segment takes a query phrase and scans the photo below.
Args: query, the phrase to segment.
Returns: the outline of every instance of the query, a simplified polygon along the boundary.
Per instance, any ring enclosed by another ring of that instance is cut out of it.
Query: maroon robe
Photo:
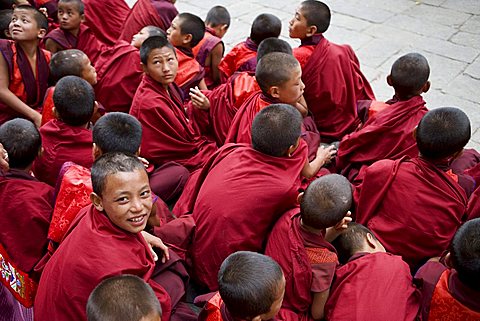
[[[198,62],[195,58],[193,53],[191,49],[187,48],[180,47],[176,47],[176,54],[178,62],[178,68],[177,73],[175,79],[175,83],[179,86],[182,91],[182,95],[185,99],[189,99],[190,89],[197,87],[203,78],[204,78],[205,72],[204,68]]]
[[[377,237],[389,252],[399,255],[415,270],[429,258],[439,256],[449,245],[451,239],[460,225],[466,220],[467,198],[465,191],[451,176],[437,166],[421,158],[409,159],[405,157],[398,160],[383,160],[375,163],[366,170],[362,184],[356,189],[354,196],[356,207],[356,222],[366,225]]]
[[[372,164],[376,161],[383,159],[390,159],[394,160],[404,156],[415,157],[419,154],[413,132],[421,119],[428,111],[421,96],[415,96],[406,101],[400,101],[393,99],[387,102],[389,107],[372,117],[369,117],[367,121],[361,128],[354,132],[345,136],[342,140],[339,147],[336,160],[337,170],[341,171],[341,174],[353,181],[361,168]]]
[[[228,54],[224,56],[218,67],[221,75],[222,82],[224,82],[237,71],[255,72],[256,66],[256,57],[257,53],[258,45],[249,38],[247,40],[236,45]]]
[[[327,141],[341,140],[343,136],[354,131],[359,123],[356,106],[357,100],[374,100],[374,94],[367,80],[361,71],[358,59],[350,46],[346,45],[338,45],[330,42],[321,35],[317,35],[308,41],[303,41],[302,44],[309,45],[316,44],[316,47],[302,72],[302,79],[305,85],[304,97],[317,125],[321,137]]]
[[[165,31],[170,27],[172,21],[178,14],[178,12],[174,5],[168,0],[138,0],[131,10],[123,25],[123,29],[119,38],[121,40],[131,42],[133,36],[139,32],[144,27],[150,25],[156,26]]]
[[[141,155],[156,165],[161,165],[169,161],[174,161],[181,164],[190,170],[194,170],[202,166],[216,149],[215,143],[200,135],[192,126],[186,116],[178,87],[172,83],[167,90],[160,84],[156,82],[150,77],[145,75],[134,97],[130,113],[142,123],[143,133],[141,149]]]
[[[217,37],[214,30],[206,26],[206,30],[203,38],[193,49],[193,51],[195,58],[201,66],[205,68],[205,75],[204,79],[206,84],[209,89],[213,89],[216,84],[213,79],[213,75],[212,71],[211,66],[206,66],[206,61],[211,52],[217,45],[221,44],[224,50],[225,47],[221,38]]]
[[[330,295],[325,307],[325,319],[330,320],[385,321],[383,320],[414,321],[419,308],[419,298],[413,283],[408,266],[400,257],[388,253],[379,252],[375,253],[357,253],[343,266],[337,269],[332,287],[330,291]]]
[[[146,281],[153,289],[162,307],[162,321],[169,320],[172,308],[169,294],[158,283],[151,279],[155,266],[152,254],[149,247],[140,233],[135,234],[126,231],[113,224],[104,213],[98,211],[91,205],[82,210],[79,214],[79,219],[74,222],[65,239],[46,265],[41,278],[35,302],[35,321],[52,320],[61,321],[86,320],[86,305],[89,295],[100,282],[110,277],[125,274],[137,275]]]

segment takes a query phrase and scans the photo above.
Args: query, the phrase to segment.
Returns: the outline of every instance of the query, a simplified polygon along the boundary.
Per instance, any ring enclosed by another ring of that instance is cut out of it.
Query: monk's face
[[[10,35],[13,39],[17,41],[27,40],[33,40],[42,37],[45,32],[45,29],[40,29],[34,17],[34,13],[32,11],[20,8],[14,10],[11,21],[9,25],[9,29]]]
[[[82,74],[81,77],[85,80],[91,85],[94,86],[97,82],[97,74],[95,69],[91,63],[87,55],[83,55],[81,59],[82,70]]]
[[[302,73],[299,63],[298,66],[292,70],[290,79],[284,83],[278,86],[278,95],[277,99],[282,103],[291,104],[289,105],[295,106],[300,99],[303,94],[304,88],[305,88],[304,84],[301,79]]]
[[[60,27],[63,30],[77,30],[80,26],[84,19],[84,15],[80,13],[77,2],[59,2],[58,5],[58,14],[57,14]]]
[[[178,61],[175,52],[171,48],[167,47],[153,49],[150,53],[147,60],[147,64],[144,68],[146,74],[165,87],[174,82],[177,73],[178,65]]]
[[[282,280],[278,283],[277,292],[276,298],[271,307],[269,312],[268,312],[264,314],[260,315],[260,319],[263,320],[270,320],[274,318],[276,316],[280,309],[283,301],[285,290],[285,288],[286,282],[284,277],[282,277]]]
[[[169,41],[173,46],[177,47],[186,45],[188,42],[185,35],[182,34],[181,26],[182,22],[182,19],[179,19],[177,15],[173,20],[170,27],[168,29],[166,33],[167,33],[167,37]]]
[[[294,17],[290,20],[289,25],[289,34],[290,38],[296,38],[303,39],[307,37],[308,29],[308,24],[306,19],[302,12],[302,7],[300,7],[296,9],[296,11]]]
[[[137,48],[140,48],[142,44],[149,36],[148,28],[146,27],[144,27],[136,34],[132,37],[131,45]]]

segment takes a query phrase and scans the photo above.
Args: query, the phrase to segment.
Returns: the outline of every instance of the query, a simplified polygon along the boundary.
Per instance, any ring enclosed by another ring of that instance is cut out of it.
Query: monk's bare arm
[[[45,49],[51,52],[52,54],[65,49],[59,45],[59,44],[51,39],[47,39],[45,42]]]
[[[212,79],[215,85],[216,84],[220,83],[220,72],[218,68],[218,66],[223,57],[224,50],[224,46],[222,42],[221,42],[215,46],[212,50],[210,54],[211,54],[211,63]]]
[[[329,295],[329,289],[322,292],[314,293],[313,294],[313,300],[311,308],[311,314],[313,319],[316,320],[320,320],[324,319],[324,311],[325,305]]]
[[[310,178],[316,175],[322,166],[328,163],[336,153],[336,149],[332,146],[328,146],[327,148],[320,146],[317,151],[316,157],[313,161],[309,163],[308,159],[304,166],[301,173],[305,178]]]

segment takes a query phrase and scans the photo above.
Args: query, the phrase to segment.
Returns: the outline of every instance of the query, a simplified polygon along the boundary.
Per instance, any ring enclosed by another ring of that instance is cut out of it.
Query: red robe
[[[346,45],[338,45],[330,42],[321,35],[317,35],[307,41],[303,41],[301,45],[316,45],[315,49],[308,60],[303,69],[302,79],[305,85],[304,96],[308,106],[313,115],[322,139],[329,141],[341,140],[343,136],[354,131],[359,123],[357,116],[357,100],[374,100],[374,94],[367,80],[361,71],[358,59],[350,46]],[[298,56],[298,50],[293,53]]]
[[[357,253],[343,266],[337,269],[334,282],[330,291],[330,295],[325,307],[325,316],[327,320],[333,320],[381,321],[386,320],[397,321],[415,320],[419,307],[418,293],[412,283],[412,278],[408,267],[399,256],[381,252],[375,253]]]
[[[168,0],[138,0],[132,8],[130,13],[123,24],[123,29],[119,38],[119,40],[130,42],[135,34],[136,34],[144,27],[150,25],[156,26],[165,31],[170,27],[172,21],[178,14],[178,12],[174,5]]]
[[[41,124],[42,126],[46,124],[48,122],[53,119],[56,119],[55,115],[53,111],[54,105],[53,99],[53,95],[55,87],[53,86],[52,86],[47,89],[43,103],[42,112],[42,119]]]
[[[189,95],[190,89],[196,87],[200,82],[203,78],[205,74],[205,70],[195,59],[193,53],[191,49],[181,48],[176,48],[176,53],[178,61],[178,69],[177,74],[175,79],[175,83],[179,86],[182,91],[184,99],[189,99]]]
[[[195,236],[191,250],[194,278],[214,292],[217,288],[217,273],[222,262],[230,254],[236,251],[243,250],[260,252],[264,248],[267,236],[275,221],[287,210],[295,205],[300,183],[299,176],[307,158],[306,145],[302,142],[291,158],[268,156],[253,149],[249,146],[229,144],[223,146],[209,161],[201,171],[192,193],[189,206],[196,224]]]
[[[60,169],[64,163],[70,161],[85,167],[90,168],[93,163],[92,148],[93,144],[92,139],[92,132],[87,129],[79,127],[75,127],[68,125],[60,120],[54,119],[40,128],[40,132],[42,139],[43,152],[41,156],[36,159],[33,166],[33,172],[38,179],[51,185],[55,186]]]
[[[342,140],[339,147],[336,160],[337,170],[352,181],[356,176],[362,167],[368,166],[381,159],[390,159],[394,160],[406,156],[415,157],[419,154],[413,132],[421,119],[428,111],[421,96],[415,96],[406,101],[397,101],[393,99],[387,102],[390,106],[374,116],[368,118],[367,122],[358,130],[345,136]]]
[[[102,53],[96,63],[96,68],[98,81],[94,88],[95,88],[96,99],[104,106],[107,112],[117,111],[128,113],[130,109],[133,98],[143,76],[143,72],[140,60],[139,50],[125,41],[118,41],[115,45]]]
[[[176,161],[190,170],[194,170],[201,167],[216,149],[215,143],[208,140],[195,131],[186,116],[178,87],[174,85],[170,85],[168,91],[164,89],[162,85],[156,82],[150,77],[145,75],[135,95],[132,105],[130,113],[142,123],[143,133],[141,149],[141,155],[157,166],[169,161]]]
[[[213,86],[216,85],[213,80],[212,69],[211,71],[211,66],[206,66],[205,64],[208,56],[211,52],[217,45],[222,44],[223,48],[224,48],[223,42],[220,38],[215,35],[215,31],[212,29],[207,27],[203,38],[193,49],[193,53],[196,59],[201,66],[205,68],[205,75],[204,79],[206,84],[209,89],[213,89]]]
[[[356,222],[366,225],[377,237],[389,252],[399,255],[410,265],[413,271],[429,258],[439,256],[449,245],[451,240],[457,229],[466,219],[467,199],[465,191],[452,177],[435,165],[421,158],[409,159],[405,157],[398,160],[383,160],[375,163],[367,169],[362,183],[357,189],[354,194],[356,206]]]
[[[161,320],[169,320],[171,309],[170,297],[160,285],[151,279],[155,266],[151,251],[140,233],[134,234],[121,229],[112,223],[104,213],[98,211],[91,205],[82,210],[63,242],[48,262],[41,277],[35,303],[35,321],[52,320],[60,321],[86,320],[86,314],[85,309],[88,297],[94,288],[102,281],[110,277],[125,274],[132,274],[141,277],[152,287],[160,302],[163,314]]]
[[[246,71],[255,72],[256,66],[256,57],[257,53],[258,45],[253,42],[249,37],[247,40],[236,45],[228,54],[224,56],[218,67],[222,78],[222,82],[225,82],[236,71]]]

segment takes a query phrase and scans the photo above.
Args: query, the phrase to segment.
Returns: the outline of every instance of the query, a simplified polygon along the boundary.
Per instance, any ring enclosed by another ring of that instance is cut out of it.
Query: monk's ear
[[[4,32],[5,35],[9,40],[11,37],[10,33],[8,29],[5,29]]]
[[[43,155],[44,151],[44,150],[43,146],[41,146],[38,151],[38,157],[41,157]]]
[[[102,200],[100,196],[93,192],[90,195],[90,199],[95,208],[99,211],[102,212],[104,209]]]
[[[423,87],[422,90],[423,93],[425,93],[429,91],[431,85],[430,81],[427,81]]]
[[[452,261],[451,253],[449,252],[448,251],[444,258],[445,265],[450,268],[453,268]]]
[[[261,315],[259,315],[251,319],[253,321],[262,321],[262,319]]]
[[[141,62],[141,66],[144,73],[147,75],[149,74],[148,71],[147,66]]]
[[[291,155],[295,152],[299,145],[300,141],[300,136],[297,140],[296,144],[289,147],[285,156],[291,157]]]
[[[193,37],[192,34],[186,34],[184,35],[183,36],[183,44],[189,44],[192,40]]]
[[[81,20],[81,23],[85,23],[86,18],[85,20],[85,14],[81,14],[80,16]]]
[[[39,39],[43,39],[45,36],[47,31],[44,29],[40,29],[37,35],[38,40]]]
[[[304,196],[304,192],[302,192],[298,194],[297,199],[297,203],[298,203],[300,204]]]
[[[268,90],[268,92],[267,93],[274,98],[277,98],[278,99],[280,95],[280,90],[278,86],[271,86]]]
[[[93,142],[93,147],[92,151],[93,157],[94,160],[100,157],[103,153],[101,149],[94,143]]]
[[[307,29],[306,35],[307,37],[311,37],[316,34],[317,30],[318,30],[316,26],[314,25],[310,26]]]
[[[387,84],[390,86],[393,86],[393,82],[390,74],[389,74],[386,79],[387,80]]]

